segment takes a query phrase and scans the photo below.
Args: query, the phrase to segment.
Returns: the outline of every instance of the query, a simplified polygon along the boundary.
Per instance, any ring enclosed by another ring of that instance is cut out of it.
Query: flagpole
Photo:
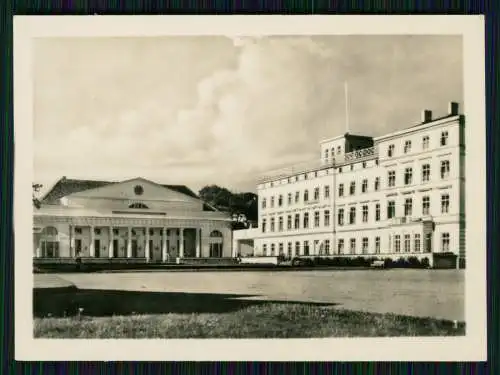
[[[344,86],[345,102],[345,121],[346,133],[350,132],[349,131],[349,112],[348,93],[348,86],[347,82],[344,82]]]

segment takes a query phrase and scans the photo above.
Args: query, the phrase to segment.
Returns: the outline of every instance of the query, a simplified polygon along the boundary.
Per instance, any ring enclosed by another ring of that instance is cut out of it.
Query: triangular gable
[[[200,200],[189,194],[181,192],[177,189],[173,189],[142,178],[136,178],[127,181],[117,182],[98,187],[76,192],[66,196],[69,198],[73,197],[86,198],[123,199],[141,201],[165,201],[188,202],[198,201]]]

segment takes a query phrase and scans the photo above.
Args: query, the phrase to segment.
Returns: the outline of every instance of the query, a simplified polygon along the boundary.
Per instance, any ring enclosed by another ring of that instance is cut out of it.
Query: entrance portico
[[[227,214],[211,209],[206,209],[204,203],[195,196],[187,194],[177,186],[173,189],[162,185],[158,185],[143,179],[137,179],[123,183],[109,184],[102,187],[68,195],[60,198],[60,191],[68,188],[75,189],[75,183],[88,186],[88,181],[84,184],[79,180],[68,180],[62,179],[53,190],[57,193],[58,201],[54,202],[46,198],[39,210],[35,210],[33,240],[35,258],[75,258],[98,259],[102,261],[116,259],[135,259],[152,263],[163,262],[175,262],[181,258],[231,257],[231,219]],[[133,203],[125,194],[137,195]]]

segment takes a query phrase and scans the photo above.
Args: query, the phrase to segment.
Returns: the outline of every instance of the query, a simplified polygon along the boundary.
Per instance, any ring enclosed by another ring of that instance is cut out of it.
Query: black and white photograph
[[[458,360],[482,360],[486,355],[486,293],[484,23],[481,17],[368,16],[212,17],[60,17],[17,17],[14,30],[16,179],[15,184],[16,358],[36,360]]]

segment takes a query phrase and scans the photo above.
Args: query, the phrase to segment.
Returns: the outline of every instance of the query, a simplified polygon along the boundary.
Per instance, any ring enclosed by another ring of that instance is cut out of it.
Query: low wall
[[[240,264],[267,264],[278,265],[278,257],[274,256],[269,256],[263,257],[256,256],[258,257],[244,257],[240,258]]]

